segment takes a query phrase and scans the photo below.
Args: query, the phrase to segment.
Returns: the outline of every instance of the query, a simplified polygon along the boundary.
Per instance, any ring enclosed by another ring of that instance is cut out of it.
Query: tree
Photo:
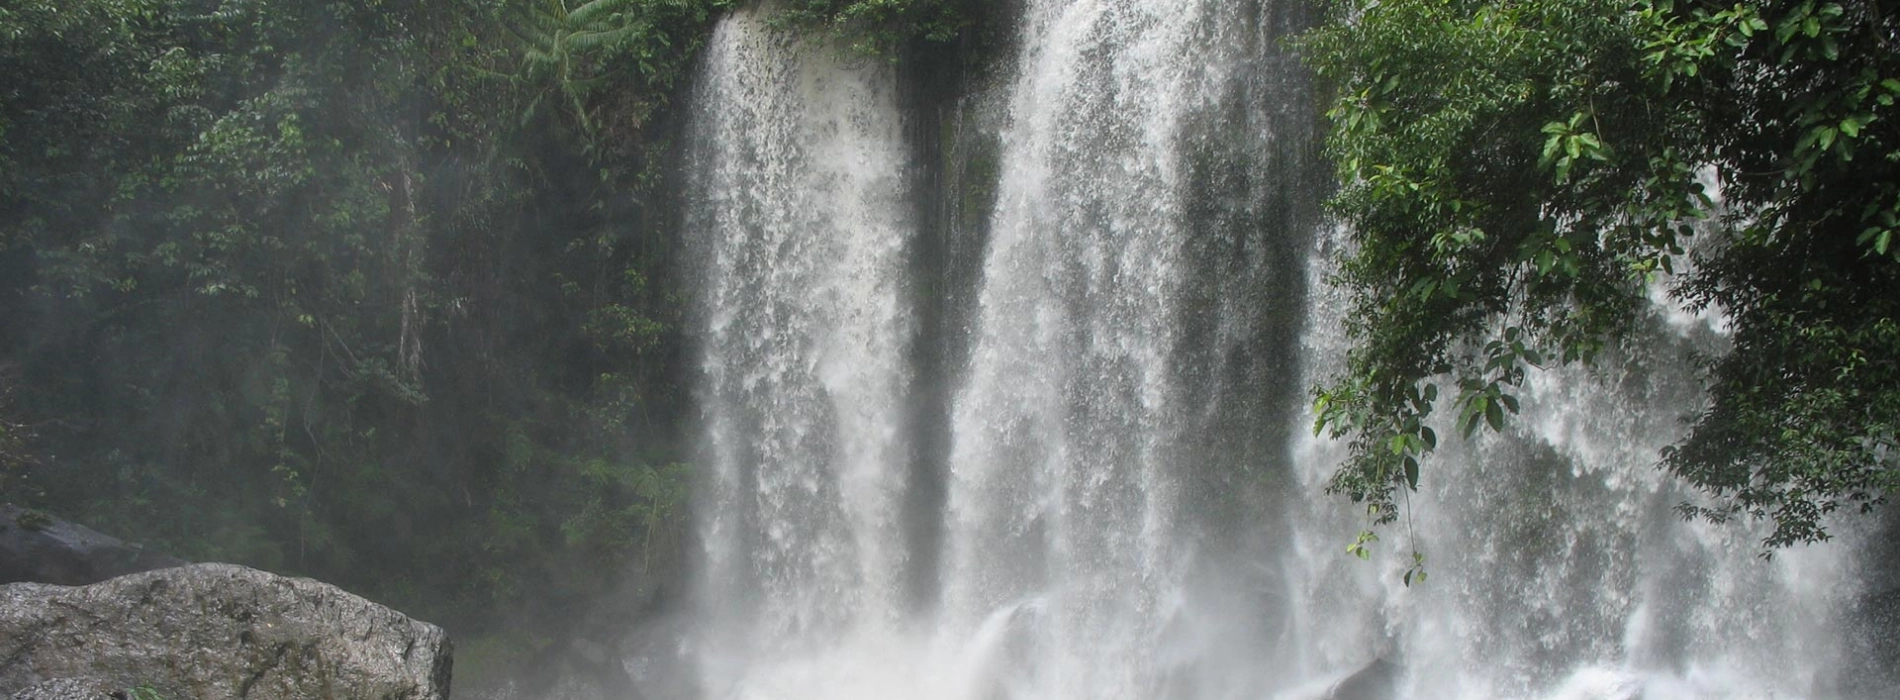
[[[1771,519],[1768,548],[1828,539],[1824,516],[1843,508],[1871,510],[1900,486],[1895,426],[1900,414],[1900,116],[1900,22],[1874,1],[1748,0],[1731,4],[1662,0],[1344,0],[1300,45],[1332,92],[1328,148],[1343,183],[1331,206],[1349,224],[1354,245],[1334,280],[1353,294],[1352,349],[1343,372],[1315,390],[1317,430],[1350,441],[1350,451],[1328,488],[1366,505],[1375,525],[1394,520],[1399,489],[1413,489],[1437,440],[1427,418],[1446,401],[1461,433],[1500,428],[1519,408],[1515,393],[1528,372],[1550,365],[1591,362],[1632,326],[1652,281],[1666,280],[1676,301],[1727,315],[1733,349],[1706,362],[1709,397],[1686,439],[1662,453],[1660,465],[1706,493],[1706,503],[1681,505],[1685,517]]]
[[[561,612],[622,586],[651,588],[676,570],[689,472],[676,428],[679,297],[666,273],[672,231],[642,190],[669,133],[661,109],[716,17],[723,0],[598,0],[564,15],[591,28],[640,27],[615,38],[564,39],[571,70],[500,82],[495,67],[520,65],[530,50],[501,20],[557,7],[539,0],[333,3],[287,0],[19,0],[0,7],[0,228],[0,499],[49,509],[192,559],[223,560],[321,577],[471,636],[502,629],[559,635]],[[569,95],[551,80],[606,75]],[[526,110],[537,99],[558,109]]]

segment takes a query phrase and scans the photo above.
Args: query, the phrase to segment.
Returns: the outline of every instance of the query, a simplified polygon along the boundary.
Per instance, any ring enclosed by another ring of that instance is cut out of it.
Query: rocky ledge
[[[289,578],[230,564],[200,564],[127,575],[83,587],[21,582],[0,587],[0,697],[61,698],[103,697],[109,690],[135,688],[150,692],[119,695],[154,695],[170,699],[315,700],[446,700],[450,684],[451,648],[444,631],[334,587],[311,579]]]
[[[7,503],[0,503],[0,583],[37,582],[67,585],[84,585],[132,573],[185,565],[185,561],[97,532],[86,527]]]

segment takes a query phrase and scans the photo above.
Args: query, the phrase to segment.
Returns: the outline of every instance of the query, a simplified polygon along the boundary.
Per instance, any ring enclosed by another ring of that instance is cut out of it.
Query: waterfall
[[[1369,656],[1385,657],[1409,668],[1398,697],[1632,700],[1639,698],[1834,698],[1847,632],[1838,612],[1857,588],[1846,548],[1832,545],[1778,552],[1771,562],[1758,557],[1763,528],[1680,521],[1672,507],[1695,496],[1656,467],[1658,451],[1683,436],[1682,418],[1701,402],[1690,352],[1717,353],[1726,341],[1721,318],[1695,318],[1662,304],[1647,312],[1641,338],[1594,370],[1571,368],[1532,373],[1522,394],[1523,414],[1502,434],[1448,442],[1433,456],[1404,521],[1384,533],[1388,562],[1376,566],[1336,556],[1343,537],[1359,527],[1349,512],[1315,502],[1297,516],[1304,524],[1280,562],[1293,582],[1294,607],[1306,611],[1294,634],[1309,642],[1304,674],[1325,676],[1325,669],[1352,668]],[[1346,303],[1336,291],[1313,294],[1304,351],[1316,379],[1335,369],[1346,345],[1338,323]],[[1341,455],[1339,447],[1309,436],[1294,448],[1301,489],[1317,492]],[[1427,556],[1428,584],[1407,589],[1400,581],[1401,555],[1415,545]],[[1331,261],[1324,238],[1310,262],[1321,277]],[[1853,521],[1839,524],[1849,542],[1862,536]]]
[[[701,281],[700,324],[705,481],[699,512],[706,596],[721,603],[709,629],[730,632],[719,644],[740,660],[888,620],[899,586],[904,544],[894,535],[903,488],[904,426],[897,420],[911,377],[903,361],[915,326],[901,303],[910,221],[902,204],[907,194],[900,124],[888,65],[845,66],[827,47],[801,44],[750,12],[738,12],[718,28],[708,47],[706,78],[696,95],[686,225]]]
[[[1010,697],[1141,698],[1194,683],[1180,659],[1156,657],[1157,641],[1176,635],[1194,601],[1187,590],[1207,531],[1195,516],[1195,478],[1210,473],[1220,456],[1199,448],[1221,436],[1219,407],[1245,414],[1248,403],[1232,395],[1265,391],[1226,357],[1244,353],[1263,305],[1298,306],[1298,296],[1261,301],[1245,290],[1226,297],[1204,286],[1230,271],[1207,263],[1218,256],[1266,257],[1262,236],[1299,239],[1282,221],[1264,221],[1257,186],[1215,181],[1225,170],[1246,170],[1269,182],[1292,178],[1254,151],[1269,143],[1248,90],[1269,43],[1247,3],[1033,2],[1025,19],[1024,45],[1001,142],[1001,166],[967,370],[953,404],[942,611],[936,623],[946,630],[974,629],[998,610],[1029,605],[1019,642],[1030,654],[1002,681]],[[1267,264],[1258,260],[1236,277],[1264,277]]]
[[[892,64],[790,36],[752,10],[725,19],[710,42],[690,114],[685,210],[700,378],[698,549],[686,646],[701,697],[751,699],[1094,700],[1326,698],[1339,686],[1387,686],[1381,697],[1574,699],[1826,697],[1844,647],[1837,621],[1858,577],[1838,545],[1756,558],[1756,530],[1677,521],[1681,486],[1654,468],[1656,451],[1680,437],[1680,418],[1701,400],[1685,350],[1723,344],[1722,323],[1656,308],[1649,337],[1602,370],[1537,373],[1524,395],[1525,414],[1504,434],[1445,446],[1369,563],[1343,552],[1363,524],[1344,500],[1321,494],[1340,447],[1311,435],[1304,390],[1338,368],[1344,300],[1323,283],[1343,244],[1318,213],[1327,171],[1316,155],[1313,95],[1281,39],[1309,22],[1304,6],[1279,0],[1027,0],[1017,21],[1017,48],[992,85],[971,85],[946,142],[924,149]],[[965,174],[981,199],[937,191],[921,160],[931,154],[991,163]],[[1398,579],[1413,546],[1426,554],[1430,582],[1407,588]],[[939,231],[975,249],[969,256],[934,256],[925,232]],[[944,152],[991,143],[988,160]],[[968,267],[923,279],[919,263]]]

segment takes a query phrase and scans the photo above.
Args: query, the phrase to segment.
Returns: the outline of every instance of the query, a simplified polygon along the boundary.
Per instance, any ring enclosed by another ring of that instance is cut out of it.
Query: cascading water
[[[959,201],[949,233],[982,246],[965,273],[917,279],[932,193],[900,104],[897,70],[786,36],[750,11],[725,19],[709,47],[689,134],[687,223],[695,268],[703,420],[700,552],[688,645],[704,698],[1129,699],[1320,698],[1360,668],[1346,688],[1387,685],[1386,698],[1826,697],[1840,636],[1829,629],[1855,579],[1837,547],[1756,559],[1753,531],[1677,522],[1669,508],[1684,496],[1652,464],[1699,399],[1681,347],[1721,340],[1705,321],[1666,324],[1614,375],[1538,374],[1510,434],[1446,447],[1372,564],[1342,551],[1360,527],[1349,506],[1319,493],[1337,448],[1308,435],[1304,389],[1337,368],[1341,301],[1322,285],[1336,236],[1320,235],[1311,96],[1279,38],[1299,28],[1304,9],[1272,0],[1030,0],[1023,9],[1009,86],[986,94],[997,118],[957,130],[990,130],[995,150],[981,212]],[[1430,583],[1405,589],[1391,564],[1414,543],[1429,556]],[[944,329],[923,322],[937,296],[968,301]],[[919,348],[955,347],[949,368],[925,367]],[[940,410],[912,410],[940,395]]]
[[[1649,311],[1644,343],[1635,344],[1596,373],[1573,368],[1532,374],[1523,395],[1524,414],[1503,434],[1443,445],[1402,523],[1384,533],[1394,555],[1415,544],[1426,553],[1430,583],[1406,590],[1400,582],[1398,556],[1383,567],[1335,557],[1342,535],[1357,528],[1350,515],[1321,503],[1297,516],[1304,522],[1282,564],[1295,582],[1295,607],[1304,611],[1295,636],[1309,641],[1308,674],[1351,667],[1375,655],[1409,670],[1397,687],[1398,697],[1623,700],[1642,698],[1835,698],[1847,630],[1838,613],[1858,588],[1844,549],[1834,545],[1780,552],[1772,562],[1759,559],[1760,528],[1679,521],[1672,507],[1695,496],[1655,467],[1659,450],[1682,437],[1682,417],[1701,401],[1689,351],[1718,352],[1724,341],[1720,318],[1698,319],[1660,305]],[[1346,347],[1337,322],[1345,305],[1336,293],[1320,291],[1312,295],[1314,325],[1305,342],[1315,378],[1333,370]],[[1303,488],[1318,491],[1339,457],[1337,446],[1309,437],[1296,450]],[[1315,276],[1324,276],[1328,256],[1314,255]],[[1838,526],[1854,541],[1856,522]]]
[[[1008,698],[1150,698],[1208,684],[1194,660],[1161,653],[1160,644],[1180,636],[1196,602],[1187,592],[1207,530],[1196,516],[1195,477],[1213,469],[1203,444],[1221,434],[1223,416],[1209,406],[1247,415],[1249,406],[1232,395],[1265,391],[1227,351],[1251,341],[1261,306],[1250,292],[1225,296],[1196,285],[1223,271],[1207,263],[1216,256],[1265,256],[1256,236],[1277,233],[1297,243],[1301,235],[1258,211],[1259,187],[1213,182],[1225,168],[1258,170],[1260,179],[1293,180],[1257,151],[1269,141],[1260,123],[1229,117],[1259,111],[1248,91],[1268,45],[1259,14],[1245,3],[1042,2],[1028,7],[1021,61],[1001,142],[1001,168],[967,370],[954,403],[939,632],[966,636],[1001,613],[1014,617],[1014,663],[993,680]],[[1256,260],[1238,275],[1266,287],[1273,266]],[[1205,186],[1232,188],[1210,199]],[[1266,302],[1297,306],[1296,296]]]
[[[911,378],[904,361],[914,326],[902,306],[908,219],[901,133],[888,66],[842,66],[828,49],[798,44],[750,12],[739,12],[719,26],[708,48],[706,81],[699,87],[686,218],[702,267],[701,342],[707,479],[700,516],[706,598],[720,602],[707,630],[730,633],[715,645],[738,663],[857,627],[886,623],[896,601],[904,547],[894,528],[902,495],[903,427],[897,420]]]

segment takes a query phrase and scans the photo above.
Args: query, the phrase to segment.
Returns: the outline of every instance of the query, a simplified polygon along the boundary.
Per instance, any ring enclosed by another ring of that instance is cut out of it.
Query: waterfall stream
[[[1857,577],[1842,546],[1813,547],[1761,561],[1750,528],[1680,523],[1671,508],[1686,496],[1653,463],[1700,400],[1685,350],[1722,344],[1721,320],[1655,314],[1652,339],[1607,370],[1536,374],[1521,418],[1506,434],[1446,447],[1371,563],[1343,552],[1363,524],[1344,500],[1321,494],[1339,448],[1311,435],[1304,390],[1338,367],[1344,302],[1323,283],[1340,240],[1319,215],[1326,173],[1315,146],[1313,97],[1280,39],[1307,23],[1306,10],[1283,0],[1028,0],[1019,19],[1016,52],[958,108],[970,114],[938,148],[992,143],[983,207],[918,205],[952,196],[929,190],[894,66],[789,36],[751,9],[726,18],[708,46],[688,133],[685,216],[695,283],[701,481],[689,649],[698,694],[708,698],[965,700],[1318,698],[1370,684],[1386,690],[1363,697],[1588,699],[1825,697],[1844,646],[1836,621]],[[945,210],[958,215],[941,229],[976,248],[963,273],[918,279],[919,260],[932,265],[921,231]],[[1413,546],[1428,555],[1429,584],[1406,588],[1397,576]],[[922,366],[919,351],[944,348],[945,367]]]
[[[719,27],[708,50],[708,69],[695,116],[687,227],[704,262],[701,319],[706,482],[702,522],[708,595],[725,602],[714,628],[741,634],[727,641],[752,653],[889,620],[904,554],[893,529],[902,490],[903,426],[894,421],[911,380],[903,359],[914,334],[901,300],[909,224],[900,126],[888,67],[844,67],[827,49],[794,43],[753,14],[741,12]]]

